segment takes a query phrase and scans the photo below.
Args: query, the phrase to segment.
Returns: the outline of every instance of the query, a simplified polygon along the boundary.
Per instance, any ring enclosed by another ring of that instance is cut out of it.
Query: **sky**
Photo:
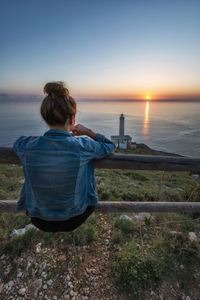
[[[43,85],[49,81],[64,80],[72,95],[77,98],[108,99],[145,99],[148,95],[150,99],[200,99],[200,1],[189,0],[185,1],[173,0],[105,0],[98,1],[78,0],[22,0],[12,1],[0,0],[0,32],[1,36],[0,59],[0,93],[23,95],[43,95]]]

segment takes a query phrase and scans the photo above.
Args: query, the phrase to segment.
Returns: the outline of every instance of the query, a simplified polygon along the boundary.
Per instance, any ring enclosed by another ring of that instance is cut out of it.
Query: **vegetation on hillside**
[[[22,236],[10,238],[10,234],[13,229],[21,228],[30,223],[30,218],[23,213],[0,213],[0,282],[5,285],[2,296],[6,299],[10,294],[6,290],[6,283],[14,281],[19,271],[15,261],[26,256],[32,257],[32,273],[24,269],[24,285],[28,286],[28,278],[34,278],[38,262],[33,259],[45,260],[48,266],[46,270],[48,280],[52,279],[59,282],[68,274],[69,266],[74,271],[73,276],[79,281],[79,285],[74,283],[76,289],[83,299],[94,299],[99,297],[103,299],[151,299],[178,299],[187,295],[192,295],[192,299],[198,299],[198,282],[200,278],[200,221],[199,214],[175,213],[161,214],[155,213],[146,215],[130,213],[125,214],[131,219],[120,219],[120,214],[112,213],[105,215],[93,213],[86,222],[73,232],[63,233],[47,233],[34,229],[30,229]],[[138,171],[124,170],[95,169],[95,173],[99,200],[106,201],[200,201],[200,179],[187,172]],[[24,178],[22,167],[17,165],[0,165],[0,199],[18,199]],[[106,295],[101,292],[100,286],[98,292],[94,295],[94,289],[89,290],[88,294],[81,293],[84,288],[85,273],[92,259],[99,262],[93,268],[102,268],[100,282],[110,286]],[[45,294],[57,295],[59,299],[69,299],[60,294],[64,292],[61,285],[59,291],[55,284]],[[47,258],[52,251],[57,254],[57,262]],[[64,264],[58,259],[69,252]],[[42,249],[38,255],[36,249],[38,244]],[[4,259],[11,267],[7,270],[4,263]],[[87,252],[82,257],[83,249]],[[193,239],[190,237],[193,232]]]

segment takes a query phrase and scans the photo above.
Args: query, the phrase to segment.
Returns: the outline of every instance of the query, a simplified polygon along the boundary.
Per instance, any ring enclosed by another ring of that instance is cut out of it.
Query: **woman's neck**
[[[50,129],[58,129],[63,130],[67,132],[70,132],[71,130],[71,126],[69,125],[65,125],[67,126],[49,126]]]

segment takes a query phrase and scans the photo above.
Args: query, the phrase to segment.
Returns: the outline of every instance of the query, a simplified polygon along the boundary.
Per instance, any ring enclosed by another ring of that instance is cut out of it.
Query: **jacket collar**
[[[48,135],[46,136],[53,135],[60,135],[73,136],[74,138],[74,135],[70,133],[65,131],[66,130],[56,129],[50,129],[44,133],[44,136]]]

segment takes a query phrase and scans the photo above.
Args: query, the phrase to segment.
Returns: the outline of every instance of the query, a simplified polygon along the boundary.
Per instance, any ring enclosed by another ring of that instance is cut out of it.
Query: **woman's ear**
[[[75,123],[75,115],[71,115],[69,118],[69,123],[70,125],[74,125]]]
[[[76,124],[75,123],[75,115],[72,115],[72,125]]]

